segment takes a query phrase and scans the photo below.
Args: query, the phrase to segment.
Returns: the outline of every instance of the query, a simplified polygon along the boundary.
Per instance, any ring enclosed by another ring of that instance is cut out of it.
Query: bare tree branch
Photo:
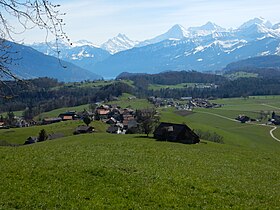
[[[0,0],[0,82],[0,93],[1,91],[1,86],[6,84],[2,81],[8,79],[19,80],[15,73],[10,70],[9,67],[17,58],[11,55],[18,52],[12,52],[5,42],[8,40],[15,41],[15,36],[23,33],[28,30],[32,29],[36,27],[40,29],[45,30],[46,34],[45,39],[46,43],[48,43],[49,35],[53,35],[55,38],[55,49],[49,48],[56,52],[59,59],[59,53],[60,53],[58,44],[59,40],[63,40],[69,43],[71,42],[63,29],[64,25],[65,25],[62,18],[65,14],[60,12],[59,9],[60,5],[54,4],[47,0]],[[20,27],[15,27],[15,22]]]

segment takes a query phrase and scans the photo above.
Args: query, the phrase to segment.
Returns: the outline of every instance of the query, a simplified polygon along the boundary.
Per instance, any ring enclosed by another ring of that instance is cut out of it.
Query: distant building
[[[73,134],[75,135],[79,134],[92,133],[94,130],[95,129],[91,126],[79,125],[81,126],[78,126],[75,130]]]

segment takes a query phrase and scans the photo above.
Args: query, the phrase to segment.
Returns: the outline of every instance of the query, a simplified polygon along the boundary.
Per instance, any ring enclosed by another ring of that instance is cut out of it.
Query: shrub
[[[220,135],[215,132],[205,131],[199,130],[195,130],[195,132],[199,137],[199,138],[213,142],[222,144],[224,143],[223,138],[224,137]]]
[[[46,129],[42,129],[39,133],[38,140],[38,142],[41,142],[47,140],[48,136],[45,130]]]

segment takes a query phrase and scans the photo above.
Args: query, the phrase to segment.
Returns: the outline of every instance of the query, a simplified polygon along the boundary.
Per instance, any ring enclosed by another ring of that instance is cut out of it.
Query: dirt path
[[[278,127],[270,125],[262,124],[252,123],[248,123],[246,124],[261,126],[270,127],[272,128],[269,133],[272,138],[277,141],[280,142],[280,138],[279,140],[277,137],[275,137],[273,133],[277,128]],[[218,114],[212,113],[201,111],[196,111],[194,112],[207,114],[219,117],[225,119],[236,122],[240,122],[239,121],[228,117],[223,116]],[[265,105],[267,104],[262,104]],[[269,106],[271,105],[266,105]],[[277,108],[276,106],[275,108]],[[280,109],[279,107],[278,109]]]

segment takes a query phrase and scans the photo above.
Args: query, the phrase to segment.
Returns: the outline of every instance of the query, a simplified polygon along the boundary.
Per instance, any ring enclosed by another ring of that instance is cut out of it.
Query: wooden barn
[[[154,138],[155,138],[160,141],[181,142],[179,143],[190,144],[195,144],[200,142],[199,137],[195,134],[193,130],[190,129],[187,125],[183,124],[178,124],[162,122],[155,130],[154,133]]]

